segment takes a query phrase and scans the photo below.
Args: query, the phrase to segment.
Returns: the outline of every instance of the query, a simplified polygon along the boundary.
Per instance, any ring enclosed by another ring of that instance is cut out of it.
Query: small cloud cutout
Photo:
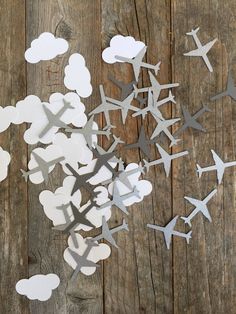
[[[45,33],[40,34],[38,38],[37,38],[31,42],[31,47],[26,50],[25,54],[25,58],[27,62],[35,64],[43,60],[50,60],[54,58],[59,55],[63,54],[67,51],[69,47],[68,42],[64,39],[60,38],[56,38],[53,34],[48,32],[43,32]]]
[[[103,51],[102,53],[102,57],[105,62],[108,63],[112,64],[116,62],[123,62],[116,59],[115,56],[120,56],[128,58],[134,58],[142,49],[145,45],[144,43],[140,41],[136,41],[132,36],[127,36],[117,35],[112,38],[110,42],[110,46]]]
[[[7,151],[3,150],[0,146],[0,182],[4,180],[7,176],[8,172],[8,167],[10,163],[11,158],[10,154]]]
[[[28,279],[22,279],[18,281],[15,288],[18,294],[25,295],[28,299],[33,300],[46,301],[50,298],[52,294],[52,290],[56,289],[59,285],[60,281],[59,277],[55,274],[49,273],[51,274],[43,275],[41,274],[32,276]]]
[[[69,64],[65,67],[64,72],[65,72],[64,81],[64,85],[70,90],[76,91],[78,95],[84,98],[88,97],[90,96],[92,92],[91,77],[90,73],[87,67],[86,66],[84,57],[80,54],[79,53],[75,53],[70,56],[69,60]]]
[[[18,112],[16,108],[17,107],[10,106],[4,107],[4,108],[0,106],[0,132],[2,132],[6,130],[10,125],[11,123],[15,123],[17,121],[18,117]]]

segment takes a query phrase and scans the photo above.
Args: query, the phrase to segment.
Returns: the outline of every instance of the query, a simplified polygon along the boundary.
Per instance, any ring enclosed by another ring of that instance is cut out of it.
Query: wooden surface
[[[165,177],[162,167],[153,168],[146,177],[153,182],[153,192],[141,203],[131,206],[128,220],[130,232],[119,233],[117,240],[120,250],[112,249],[112,254],[90,278],[80,275],[75,283],[70,282],[71,270],[62,257],[66,242],[66,237],[51,229],[51,223],[44,214],[37,196],[46,185],[25,184],[18,169],[26,167],[28,155],[32,149],[24,144],[22,137],[26,126],[12,126],[0,136],[0,145],[11,153],[12,159],[8,179],[1,183],[0,192],[0,313],[18,314],[109,313],[155,313],[236,314],[236,244],[235,169],[226,169],[223,184],[218,187],[218,192],[209,205],[213,220],[212,225],[197,215],[193,225],[193,238],[187,247],[183,239],[174,239],[170,251],[166,250],[162,235],[149,230],[145,227],[147,223],[165,224],[176,214],[185,215],[192,209],[182,198],[186,195],[201,199],[216,186],[215,173],[205,174],[199,181],[195,170],[197,162],[204,166],[213,163],[210,149],[214,149],[225,160],[235,160],[236,103],[227,98],[211,103],[208,98],[225,88],[228,69],[234,69],[236,50],[236,0],[184,0],[42,0],[0,0],[0,36],[1,40],[0,81],[1,106],[12,104],[30,94],[34,94],[46,101],[52,92],[66,92],[63,83],[63,70],[71,53],[78,52],[84,55],[92,76],[94,94],[85,101],[88,112],[100,103],[98,85],[103,82],[107,96],[119,97],[119,92],[107,78],[108,73],[127,82],[132,81],[132,72],[129,66],[124,64],[106,65],[101,59],[101,51],[109,45],[110,38],[117,34],[130,35],[145,42],[148,46],[146,61],[153,63],[162,60],[160,82],[180,82],[180,87],[174,91],[178,104],[165,107],[164,114],[166,118],[181,116],[180,104],[184,105],[193,113],[200,109],[202,102],[209,105],[212,110],[199,120],[208,130],[205,134],[188,130],[183,134],[181,144],[171,151],[189,150],[189,157],[174,161],[170,178]],[[45,31],[49,31],[68,40],[70,45],[70,52],[53,60],[33,65],[24,63],[24,52],[32,40]],[[53,272],[60,276],[61,284],[48,302],[29,301],[15,292],[15,285],[18,280],[35,274]],[[211,75],[200,58],[184,58],[183,53],[194,48],[193,40],[184,34],[196,26],[200,26],[199,38],[204,43],[216,37],[220,39],[209,54],[214,70]],[[113,124],[117,126],[114,132],[130,143],[136,141],[142,120],[129,117],[126,126],[122,126],[120,116],[111,114]],[[61,184],[63,176],[59,167],[50,178],[48,189],[54,190]],[[131,150],[124,154],[120,152],[126,162],[136,161],[144,157],[138,150]],[[150,136],[155,123],[149,116],[144,123],[146,131]],[[121,214],[115,209],[109,226],[113,226],[121,221]],[[148,84],[147,74],[144,70],[140,80],[140,86]],[[159,156],[153,148],[152,159]],[[103,123],[103,118],[99,117],[98,122]],[[167,140],[163,145],[168,149]]]

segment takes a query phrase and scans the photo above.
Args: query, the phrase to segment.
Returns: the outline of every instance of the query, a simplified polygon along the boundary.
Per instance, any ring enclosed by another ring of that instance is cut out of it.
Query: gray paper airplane
[[[111,126],[107,126],[109,127],[105,129],[107,130],[99,130],[93,129],[93,124],[94,116],[91,116],[91,117],[84,127],[82,128],[68,128],[68,126],[67,125],[66,132],[74,133],[78,133],[83,135],[90,149],[92,148],[92,135],[95,134],[100,135],[104,135],[109,139],[110,134],[111,134],[110,130]]]
[[[144,154],[146,156],[150,159],[151,153],[149,145],[154,144],[156,140],[155,138],[151,140],[146,138],[146,137],[143,125],[141,127],[138,140],[136,143],[130,144],[124,146],[125,149],[139,148]]]
[[[105,118],[108,129],[111,125],[109,113],[109,111],[112,111],[120,109],[117,105],[107,102],[105,95],[104,90],[102,85],[99,85],[100,95],[102,102],[99,106],[97,106],[94,110],[89,113],[89,116],[101,113],[104,113]]]
[[[64,156],[56,158],[50,161],[45,161],[44,159],[34,152],[31,153],[35,160],[38,165],[38,166],[30,170],[26,171],[22,169],[21,168],[22,175],[24,178],[26,182],[27,182],[29,175],[39,172],[41,172],[44,180],[47,184],[48,180],[49,168],[64,160],[65,158]]]
[[[96,192],[92,189],[95,188],[91,186],[88,181],[95,175],[95,173],[94,171],[89,173],[83,174],[80,175],[72,166],[67,163],[65,165],[72,174],[76,179],[71,194],[72,195],[79,189],[83,187],[84,188],[92,195],[90,196],[96,197],[99,192]]]
[[[147,160],[143,160],[144,162],[144,166],[147,170],[148,171],[151,166],[158,165],[163,163],[166,175],[168,177],[170,172],[171,164],[172,160],[184,156],[188,154],[188,151],[184,151],[174,154],[171,155],[166,152],[157,142],[156,145],[161,156],[161,158],[150,162],[145,161]]]
[[[226,90],[220,93],[215,96],[211,97],[211,101],[217,100],[225,96],[229,96],[234,100],[236,100],[236,88],[235,83],[233,79],[231,71],[229,71],[228,76],[227,85]]]
[[[93,148],[92,150],[95,156],[96,162],[94,169],[94,173],[96,173],[100,170],[102,166],[104,166],[112,173],[112,177],[115,178],[119,173],[109,164],[109,160],[111,162],[112,158],[114,162],[114,160],[115,152],[102,152],[98,150]],[[98,144],[97,147],[99,147]]]
[[[210,72],[213,72],[213,69],[207,56],[207,54],[211,48],[217,40],[218,39],[215,39],[211,41],[204,45],[202,45],[197,35],[197,33],[199,29],[199,27],[185,34],[192,36],[198,48],[187,53],[184,53],[184,56],[194,56],[194,57],[198,56],[202,57],[207,67]]]
[[[135,80],[129,83],[125,83],[121,81],[115,79],[113,76],[109,75],[108,78],[111,81],[121,90],[121,94],[120,99],[122,101],[126,99],[133,91],[133,85],[137,83]]]
[[[147,227],[150,228],[163,232],[167,248],[168,250],[170,247],[170,246],[172,235],[185,238],[188,244],[191,237],[192,231],[189,231],[187,234],[179,232],[174,230],[177,220],[179,216],[175,216],[165,227],[157,226],[159,225],[148,224]]]
[[[199,178],[201,177],[202,173],[212,171],[217,171],[217,174],[218,184],[221,184],[223,177],[225,169],[229,167],[236,166],[236,161],[228,162],[223,162],[221,158],[216,154],[214,150],[211,150],[212,155],[215,163],[215,165],[210,166],[203,168],[201,168],[197,163],[197,173],[199,174]]]
[[[180,140],[173,137],[173,136],[168,129],[168,127],[172,126],[175,123],[181,119],[179,118],[166,120],[162,120],[157,117],[155,117],[156,120],[158,124],[157,125],[151,137],[151,139],[153,139],[158,136],[161,132],[164,132],[167,137],[168,137],[171,142],[170,147],[177,144]]]
[[[99,152],[101,154],[105,154],[114,152],[118,144],[121,144],[125,142],[123,141],[122,141],[120,137],[116,137],[113,133],[112,135],[114,140],[113,142],[107,151],[106,152],[103,148],[96,144],[96,145],[94,144],[96,148]]]
[[[190,114],[188,110],[183,106],[182,105],[182,110],[184,117],[185,122],[184,123],[173,135],[175,137],[179,136],[182,133],[188,128],[192,128],[203,132],[207,132],[206,131],[201,124],[196,121],[200,116],[206,112],[210,112],[211,111],[206,105],[202,105],[204,106],[196,113],[192,116]]]
[[[116,59],[122,61],[126,62],[131,64],[133,68],[135,79],[137,82],[138,80],[138,79],[141,67],[147,68],[149,69],[153,69],[156,75],[157,75],[158,72],[160,68],[160,62],[155,65],[152,65],[148,63],[146,63],[142,61],[146,52],[147,48],[147,46],[145,46],[133,59],[127,58],[120,56],[115,56]]]
[[[125,100],[121,101],[111,98],[107,97],[106,99],[110,102],[119,106],[121,111],[122,117],[122,121],[124,125],[127,117],[127,115],[129,110],[135,111],[139,111],[139,108],[135,107],[136,106],[131,105],[131,103],[134,97],[134,95],[133,93],[129,95]]]
[[[185,223],[189,225],[191,228],[191,221],[200,211],[211,223],[212,221],[209,211],[207,207],[207,204],[212,197],[217,193],[217,189],[212,190],[209,195],[205,197],[205,199],[204,200],[200,200],[185,196],[184,198],[188,201],[193,205],[195,206],[195,209],[188,215],[190,216],[184,217],[182,215],[181,219],[183,219]]]
[[[51,128],[53,127],[66,128],[68,127],[67,124],[60,120],[60,119],[67,109],[74,109],[74,107],[70,105],[70,102],[68,102],[64,99],[63,98],[63,103],[64,103],[63,107],[59,110],[57,114],[52,113],[43,103],[43,109],[48,120],[48,123],[40,133],[39,136],[39,138],[41,138],[46,135]]]
[[[136,98],[139,93],[148,92],[149,90],[150,89],[153,94],[154,101],[156,102],[159,98],[161,91],[165,89],[169,89],[174,87],[178,87],[179,85],[179,83],[161,84],[159,83],[153,74],[149,71],[148,72],[150,80],[151,86],[138,89],[135,85],[134,87],[134,91],[135,95]]]
[[[109,201],[99,207],[98,210],[101,209],[108,207],[113,205],[120,209],[121,211],[128,215],[129,214],[126,207],[123,203],[123,201],[133,196],[136,196],[140,198],[139,193],[139,192],[135,187],[132,192],[129,193],[124,195],[120,195],[117,186],[116,181],[114,184],[113,192],[113,196],[112,200]]]
[[[89,254],[91,250],[94,246],[98,246],[98,244],[90,239],[86,239],[87,248],[86,249],[83,254],[84,255],[80,255],[71,249],[69,247],[68,250],[70,254],[77,264],[77,266],[71,278],[73,280],[76,278],[82,267],[100,267],[100,266],[93,262],[87,259]]]
[[[102,219],[102,233],[92,239],[94,241],[98,241],[104,239],[108,242],[113,246],[117,248],[119,248],[118,247],[115,240],[114,241],[113,234],[114,234],[120,231],[125,230],[129,231],[128,226],[124,218],[122,224],[118,226],[111,229],[110,230],[106,221],[105,216],[103,216]]]
[[[169,96],[161,100],[154,102],[153,95],[150,89],[149,88],[148,95],[148,103],[147,107],[144,108],[133,114],[131,115],[134,117],[139,116],[137,115],[142,115],[143,120],[148,112],[149,112],[154,116],[152,117],[157,117],[161,119],[161,120],[165,120],[164,119],[159,109],[160,106],[169,102],[176,103],[172,94],[170,90],[169,92]]]

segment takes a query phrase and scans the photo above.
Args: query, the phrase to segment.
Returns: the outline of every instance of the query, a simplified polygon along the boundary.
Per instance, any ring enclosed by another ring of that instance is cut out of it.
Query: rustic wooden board
[[[53,172],[48,186],[27,184],[22,180],[19,169],[26,168],[26,162],[33,147],[27,148],[22,139],[25,126],[13,126],[0,137],[1,146],[13,155],[8,179],[1,183],[0,196],[1,213],[0,256],[0,313],[71,313],[155,313],[159,314],[180,313],[209,314],[234,313],[236,308],[236,248],[235,173],[234,169],[226,169],[224,184],[218,187],[218,192],[209,205],[213,220],[212,225],[199,215],[193,225],[193,238],[188,247],[183,239],[174,239],[170,251],[166,250],[162,235],[146,228],[147,223],[166,224],[173,215],[187,215],[192,208],[182,199],[186,195],[201,199],[216,186],[215,174],[204,174],[200,181],[195,173],[196,161],[204,166],[212,162],[210,151],[212,147],[225,160],[235,160],[235,104],[228,98],[210,103],[210,96],[223,89],[226,83],[228,69],[232,68],[236,74],[233,64],[235,60],[235,26],[236,5],[234,0],[225,1],[139,0],[116,1],[104,0],[62,0],[22,1],[2,0],[0,9],[1,17],[1,37],[0,86],[2,98],[1,105],[13,104],[27,94],[34,94],[46,101],[52,92],[66,92],[63,83],[63,70],[68,61],[69,53],[78,52],[84,55],[92,76],[93,95],[85,101],[88,112],[101,102],[97,85],[103,82],[107,96],[119,98],[119,91],[106,77],[111,73],[115,78],[129,82],[133,79],[131,67],[125,64],[108,65],[101,61],[101,53],[115,34],[131,35],[149,45],[146,61],[153,63],[162,60],[160,80],[163,84],[170,81],[180,82],[181,86],[174,91],[177,101],[176,105],[166,107],[164,113],[165,118],[181,116],[180,104],[184,105],[193,113],[200,109],[202,102],[209,105],[212,110],[199,120],[209,131],[205,134],[187,130],[182,137],[182,143],[173,152],[189,149],[189,156],[173,162],[171,178],[166,178],[162,166],[152,169],[146,178],[152,181],[154,190],[143,202],[131,206],[128,218],[130,233],[122,232],[116,236],[119,250],[112,249],[112,254],[90,278],[80,275],[75,283],[70,282],[71,269],[62,259],[67,239],[64,235],[51,229],[51,223],[45,216],[38,199],[39,193],[46,188],[54,190],[62,184],[63,176],[59,167]],[[24,63],[23,55],[30,42],[43,31],[49,31],[68,40],[70,45],[70,52],[53,60],[33,65]],[[61,277],[61,284],[48,302],[30,301],[17,294],[13,288],[18,279],[40,273],[55,272]],[[123,127],[119,113],[111,113],[112,123],[117,126],[113,133],[130,143],[137,141],[140,125],[144,124],[147,134],[151,134],[156,123],[150,118],[142,119],[127,118],[127,124]],[[199,37],[203,43],[218,36],[219,40],[209,55],[214,71],[211,75],[200,58],[186,58],[183,53],[195,47],[191,37],[186,37],[185,33],[196,26],[200,26]],[[126,162],[134,162],[145,157],[138,150],[118,151]],[[121,222],[122,216],[115,208],[109,226],[115,226]],[[140,77],[141,86],[149,84],[146,70]],[[152,148],[152,159],[159,158],[158,152]],[[103,116],[97,118],[100,125],[105,125]],[[107,148],[108,143],[103,137],[100,142]],[[168,141],[164,139],[163,146],[168,150]],[[184,231],[189,230],[179,223],[178,227]]]

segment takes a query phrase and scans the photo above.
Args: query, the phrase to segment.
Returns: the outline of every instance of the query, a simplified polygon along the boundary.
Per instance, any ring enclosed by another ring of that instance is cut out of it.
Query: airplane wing
[[[37,154],[34,152],[32,152],[32,154],[39,167],[39,171],[41,171],[44,181],[46,182],[48,181],[48,177],[49,167],[46,161]]]
[[[107,241],[112,245],[116,247],[118,247],[114,239],[115,238],[113,238],[107,223],[105,218],[103,215],[102,220],[102,232],[103,238]]]
[[[116,182],[115,184],[114,182],[113,191],[113,204],[123,212],[128,215],[129,214],[127,210],[125,205],[124,205],[119,192],[117,186]]]
[[[156,142],[156,147],[157,147],[162,159],[166,175],[168,177],[170,172],[171,162],[170,155],[157,143]]]
[[[185,196],[184,198],[193,205],[197,208],[198,206],[199,208],[199,204],[201,203],[201,201],[190,197]]]
[[[196,49],[186,53],[184,53],[184,56],[202,56],[203,54],[202,50],[198,48]]]
[[[217,176],[219,184],[221,183],[224,173],[224,163],[221,159],[215,152],[214,150],[211,150],[214,161],[216,166]]]
[[[132,62],[134,74],[136,81],[138,81],[139,74],[141,66],[142,61],[147,49],[147,46],[144,46],[141,51],[137,54],[133,60],[133,62]]]
[[[231,90],[235,87],[235,83],[232,76],[232,72],[230,71],[229,71],[227,83],[227,90]]]
[[[157,101],[159,97],[161,89],[161,88],[159,83],[151,71],[148,71],[149,76],[151,84],[153,95],[153,101],[155,100]]]
[[[166,245],[169,250],[170,247],[171,239],[174,228],[176,224],[176,222],[178,218],[178,216],[175,216],[165,227],[164,234]]]
[[[109,103],[107,103],[107,108],[105,103],[102,103],[89,113],[89,116],[103,112],[108,111],[117,110],[121,108],[117,106],[117,105]]]
[[[209,42],[203,46],[205,54],[207,54],[209,50],[210,50],[217,40],[218,39],[215,39]]]

